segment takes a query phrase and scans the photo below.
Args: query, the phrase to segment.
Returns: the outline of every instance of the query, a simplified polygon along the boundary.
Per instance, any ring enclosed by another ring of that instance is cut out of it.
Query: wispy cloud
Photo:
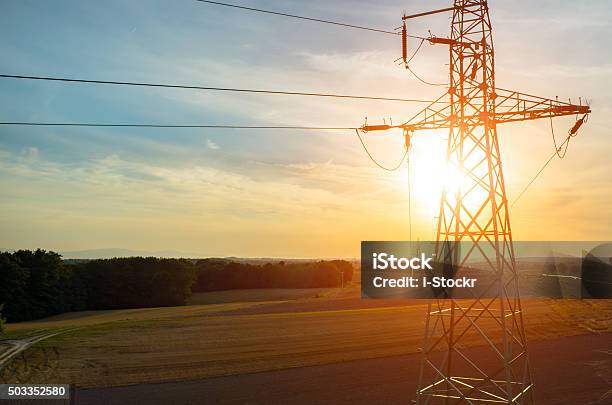
[[[285,164],[251,161],[240,167],[229,168],[189,164],[173,167],[124,160],[117,153],[75,167],[39,158],[35,160],[2,151],[0,166],[0,183],[14,191],[0,201],[3,212],[13,212],[13,220],[4,220],[5,236],[29,216],[40,230],[49,225],[49,218],[59,218],[70,212],[66,227],[77,221],[80,227],[93,227],[105,220],[109,223],[121,221],[138,229],[154,227],[163,234],[201,235],[182,248],[197,251],[201,244],[214,239],[218,232],[229,234],[258,232],[258,241],[250,241],[255,248],[269,238],[275,238],[291,229],[307,229],[312,234],[333,236],[343,243],[340,235],[349,230],[367,227],[373,218],[393,225],[392,213],[404,205],[396,183],[379,176],[372,168],[350,166],[328,162],[319,164],[311,162]],[[153,249],[163,248],[166,236],[149,245],[129,240],[127,236],[116,235],[129,247]],[[229,254],[233,246],[229,244],[215,252]],[[1,241],[7,247],[16,239],[4,236]],[[100,247],[96,246],[69,246],[69,248]],[[15,205],[20,201],[28,201],[24,206]],[[301,236],[291,233],[291,241]],[[172,223],[182,225],[174,229]]]
[[[212,150],[218,150],[220,149],[219,145],[209,139],[207,139],[207,147]]]

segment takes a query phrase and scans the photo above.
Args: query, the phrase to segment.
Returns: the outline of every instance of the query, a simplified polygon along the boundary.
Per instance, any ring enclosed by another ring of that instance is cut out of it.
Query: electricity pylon
[[[502,89],[495,86],[494,54],[491,23],[486,0],[455,0],[453,7],[403,17],[404,23],[409,19],[444,12],[453,12],[450,38],[429,37],[429,43],[448,45],[450,52],[449,91],[402,125],[363,126],[364,131],[402,128],[407,136],[418,130],[448,128],[447,171],[455,172],[453,189],[446,187],[442,192],[437,230],[436,254],[440,260],[449,259],[460,269],[477,257],[488,275],[487,284],[472,300],[441,298],[429,302],[417,398],[417,404],[493,403],[514,404],[533,404],[533,385],[528,357],[510,223],[508,201],[505,188],[497,130],[497,124],[521,121],[591,113],[589,107]],[[583,116],[570,131],[575,132],[584,121]],[[465,347],[479,345],[477,352]]]

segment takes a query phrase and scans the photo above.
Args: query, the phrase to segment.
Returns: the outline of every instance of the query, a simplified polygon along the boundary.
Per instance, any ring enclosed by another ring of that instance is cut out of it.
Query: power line
[[[401,159],[395,166],[391,167],[387,167],[379,163],[373,156],[368,149],[359,132],[360,129],[356,128],[355,127],[355,131],[364,150],[372,162],[377,166],[382,169],[390,172],[395,171],[399,169],[406,158],[408,154],[408,150],[407,148]]]
[[[103,127],[152,128],[205,128],[228,129],[275,129],[298,130],[355,130],[355,127],[325,127],[303,126],[250,126],[228,125],[191,125],[169,124],[114,124],[92,123],[61,123],[39,122],[0,122],[0,125],[9,126],[32,126],[73,127]]]
[[[425,40],[425,38],[422,38],[417,48],[414,52],[406,62],[405,65],[407,66],[416,56],[420,50]]]
[[[410,63],[416,56],[417,55],[426,39],[427,38],[422,38],[419,44],[414,52],[410,57],[405,63],[405,68],[417,79],[423,83],[432,86],[444,86],[448,87],[448,83],[432,83],[427,81],[423,79],[413,71],[410,67]]]
[[[577,119],[575,124],[569,131],[567,136],[561,144],[557,145],[554,134],[554,129],[552,125],[552,117],[551,120],[551,129],[555,151],[530,181],[523,189],[517,198],[513,202],[510,207],[512,208],[549,164],[554,158],[556,156],[563,160],[567,152],[571,138],[577,136],[578,130],[584,122],[587,122],[588,118],[588,112],[581,119]]]
[[[417,79],[421,82],[427,85],[434,86],[444,86],[448,87],[448,83],[435,83],[429,82],[423,79],[412,70],[409,65],[406,65],[406,67],[411,74]]]
[[[516,199],[512,203],[509,208],[513,208],[514,206],[539,176],[559,153],[564,144],[566,147],[565,151],[567,151],[567,147],[572,136],[568,135],[566,139],[555,149],[555,151],[544,164],[540,169],[532,178],[529,182],[523,189]],[[566,152],[562,155],[564,156]]]
[[[0,78],[48,81],[75,83],[110,85],[137,86],[144,87],[167,88],[202,90],[211,91],[218,91],[265,94],[284,95],[325,97],[336,98],[374,100],[425,103],[432,103],[431,100],[397,98],[353,95],[345,95],[328,93],[301,92],[251,89],[230,88],[189,85],[165,84],[141,82],[111,81],[84,79],[65,78],[61,77],[35,76],[0,74]]]
[[[245,10],[293,18],[314,22],[316,22],[357,29],[393,35],[402,35],[398,32],[384,30],[361,26],[334,21],[308,17],[285,13],[243,6],[239,5],[206,0],[194,0],[200,2]],[[409,37],[422,39],[422,37],[408,35]]]
[[[567,152],[569,145],[569,141],[567,144],[566,142],[565,150],[563,150],[563,152],[561,147],[557,146],[552,117],[553,116],[549,117],[550,121],[551,136],[552,136],[553,143],[556,154],[560,159],[564,158]]]
[[[408,147],[406,152],[407,172],[408,194],[408,208],[409,230],[409,240],[412,241],[412,195],[411,197],[412,192],[411,188],[412,188],[411,180],[410,155]]]

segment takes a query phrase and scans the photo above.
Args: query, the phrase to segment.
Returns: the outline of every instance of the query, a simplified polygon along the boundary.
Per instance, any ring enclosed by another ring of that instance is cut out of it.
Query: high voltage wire
[[[391,167],[387,167],[378,162],[370,152],[359,132],[361,129],[354,128],[357,136],[364,150],[372,162],[378,167],[383,170],[392,172],[398,170],[401,166],[408,155],[408,149],[406,149],[400,160],[399,160],[397,164]]]
[[[551,133],[555,151],[544,164],[523,189],[518,196],[512,203],[510,207],[512,208],[525,193],[556,156],[563,160],[567,152],[571,138],[577,136],[578,130],[584,122],[587,122],[588,118],[588,113],[581,118],[577,120],[573,127],[569,131],[568,135],[561,144],[557,145],[552,124],[552,117],[551,120]]]
[[[432,86],[444,86],[448,87],[450,85],[447,83],[434,83],[427,81],[423,79],[412,70],[409,65],[406,65],[407,70],[418,80],[424,84]]]
[[[444,86],[448,87],[448,83],[433,83],[426,81],[423,79],[412,70],[409,65],[412,60],[416,57],[426,39],[424,37],[420,42],[418,46],[410,58],[406,61],[405,66],[408,71],[416,78],[423,83],[428,85],[435,86]]]
[[[92,123],[62,123],[28,122],[0,122],[0,125],[11,126],[50,126],[57,127],[61,126],[66,127],[108,127],[147,128],[205,128],[228,129],[275,129],[298,130],[355,130],[355,127],[325,127],[303,126],[251,126],[229,125],[199,125],[163,124],[114,124]]]
[[[228,7],[257,12],[293,18],[314,22],[329,24],[338,26],[369,31],[393,35],[402,35],[398,32],[379,29],[361,26],[334,21],[308,17],[285,13],[249,7],[234,4],[205,0],[194,0],[199,2]],[[409,37],[421,39],[423,37],[408,35]]]
[[[74,83],[112,85],[135,86],[161,88],[190,89],[196,90],[215,91],[250,93],[281,95],[304,96],[323,97],[336,98],[373,100],[424,103],[432,103],[433,101],[429,100],[383,97],[369,96],[347,95],[328,93],[301,92],[289,91],[264,90],[216,87],[189,85],[165,84],[141,82],[111,81],[55,77],[0,74],[0,78],[48,81]]]
[[[512,203],[509,208],[513,208],[514,206],[526,192],[535,181],[553,160],[557,156],[559,156],[559,153],[563,146],[566,146],[566,151],[572,136],[568,135],[562,143],[555,150],[555,151],[549,158],[535,175],[531,179],[528,183],[522,190],[516,199]],[[555,143],[555,147],[557,146]]]

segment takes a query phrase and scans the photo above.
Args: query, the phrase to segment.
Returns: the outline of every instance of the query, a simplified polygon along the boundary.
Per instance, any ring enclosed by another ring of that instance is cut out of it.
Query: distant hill
[[[59,252],[64,259],[102,259],[118,257],[132,257],[136,256],[151,257],[182,258],[198,257],[198,255],[175,251],[143,251],[118,248],[104,248],[102,249],[96,249],[73,251],[61,251]]]
[[[174,250],[152,251],[137,250],[122,248],[101,248],[99,249],[92,249],[68,251],[55,251],[61,255],[64,260],[77,260],[100,259],[131,257],[139,256],[146,257],[181,258],[194,259],[211,258],[242,263],[258,264],[263,263],[275,263],[281,261],[289,263],[309,262],[323,260],[345,260],[356,263],[359,262],[359,258],[334,257],[316,258],[318,257],[305,258],[261,257],[253,257],[219,256],[190,252],[183,252]],[[13,252],[20,249],[12,249],[0,248],[0,252]]]

